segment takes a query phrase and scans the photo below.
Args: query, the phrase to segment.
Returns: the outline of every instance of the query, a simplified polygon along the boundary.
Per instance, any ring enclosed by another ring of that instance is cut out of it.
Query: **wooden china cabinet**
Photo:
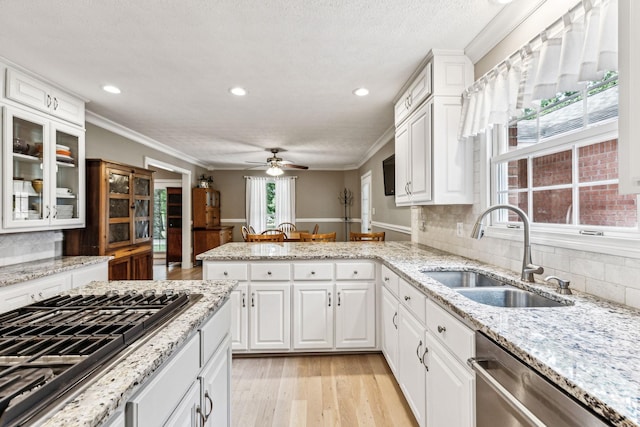
[[[153,278],[153,252],[152,248],[153,212],[153,171],[124,164],[98,159],[86,159],[87,192],[86,228],[65,231],[64,251],[66,255],[109,255],[115,257],[109,263],[109,280],[144,280]]]
[[[224,244],[233,240],[233,226],[220,226],[220,192],[211,188],[193,188],[192,193],[193,233],[193,260],[196,264],[195,256],[199,254]]]

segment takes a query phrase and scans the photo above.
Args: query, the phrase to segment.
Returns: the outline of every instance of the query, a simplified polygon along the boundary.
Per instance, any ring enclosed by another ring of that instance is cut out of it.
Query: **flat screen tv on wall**
[[[383,170],[384,192],[385,196],[390,196],[395,195],[395,155],[391,155],[391,156],[383,160],[382,164]]]

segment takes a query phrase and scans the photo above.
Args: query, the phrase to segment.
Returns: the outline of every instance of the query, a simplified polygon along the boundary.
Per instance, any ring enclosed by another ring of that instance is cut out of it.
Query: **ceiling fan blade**
[[[284,168],[289,168],[305,170],[309,169],[309,167],[307,166],[292,164],[288,164],[288,163],[286,164],[281,164],[281,167]]]
[[[245,161],[245,163],[252,164],[256,164],[266,166],[268,165],[268,163],[262,162],[249,161]]]

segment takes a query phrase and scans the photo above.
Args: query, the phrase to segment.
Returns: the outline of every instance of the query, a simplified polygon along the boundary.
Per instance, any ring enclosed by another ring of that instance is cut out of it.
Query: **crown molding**
[[[365,163],[369,160],[385,145],[394,137],[395,133],[395,125],[391,125],[376,141],[367,151],[363,159],[356,166],[357,169],[361,168]]]
[[[211,171],[211,166],[194,157],[193,157],[133,130],[86,109],[85,116],[85,121],[94,125],[114,133],[155,150],[185,161],[194,165],[202,167]]]
[[[531,1],[525,6],[523,0],[513,2],[502,9],[465,48],[464,51],[468,58],[475,64],[500,42],[519,26],[546,2],[546,0],[535,0]]]

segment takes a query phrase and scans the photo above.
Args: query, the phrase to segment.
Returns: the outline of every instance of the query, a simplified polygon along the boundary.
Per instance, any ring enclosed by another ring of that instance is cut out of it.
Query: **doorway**
[[[181,179],[154,179],[154,190],[153,233],[153,253],[154,263],[164,263],[166,258],[168,229],[167,218],[167,187],[181,187]]]
[[[367,233],[371,232],[372,212],[371,193],[372,177],[371,170],[361,176],[361,233]]]

